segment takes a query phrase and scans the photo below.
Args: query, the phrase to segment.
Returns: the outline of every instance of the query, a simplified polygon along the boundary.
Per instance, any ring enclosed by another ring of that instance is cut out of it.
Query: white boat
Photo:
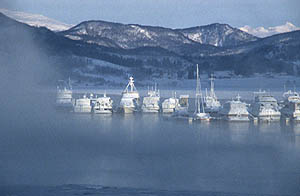
[[[276,121],[280,120],[281,115],[277,101],[273,96],[268,93],[267,93],[264,91],[254,92],[255,97],[254,102],[253,104],[252,104],[249,112],[255,117],[257,117],[259,121]]]
[[[230,121],[250,121],[248,109],[248,104],[240,100],[241,97],[238,95],[235,100],[228,101],[225,103],[220,111],[220,114],[223,119]]]
[[[199,75],[199,71],[198,64],[197,65],[197,81],[196,88],[195,101],[195,105],[194,120],[207,121],[209,121],[211,118],[210,114],[205,112],[204,103],[201,87],[201,83]]]
[[[113,110],[113,100],[109,97],[106,96],[106,93],[104,93],[103,97],[97,97],[93,100],[95,100],[93,104],[93,113],[98,114],[112,114]]]
[[[89,98],[85,95],[82,96],[84,97],[75,100],[74,106],[73,107],[73,111],[76,113],[91,113],[92,109],[91,103],[91,99]]]
[[[283,103],[283,107],[281,108],[281,112],[284,117],[289,118],[292,120],[296,121],[300,121],[300,97],[298,93],[294,91],[289,90],[283,94],[284,99]]]
[[[215,76],[211,75],[210,80],[210,92],[208,93],[206,89],[206,94],[204,98],[204,103],[205,111],[211,113],[216,113],[220,111],[221,107],[221,105],[217,98],[217,97],[214,90],[214,77]]]
[[[72,92],[72,87],[70,83],[70,79],[69,78],[69,82],[67,85],[65,81],[60,80],[58,86],[57,86],[56,103],[56,107],[64,109],[72,109],[73,105]]]
[[[173,114],[174,117],[182,116],[180,117],[189,117],[189,111],[188,113],[189,104],[188,99],[189,101],[189,95],[180,95],[178,105],[177,103]]]
[[[164,100],[162,104],[162,112],[165,113],[172,113],[174,112],[176,107],[178,107],[179,101],[178,97],[177,99],[176,97],[176,93],[174,93],[174,96],[170,98]]]
[[[158,113],[160,110],[159,101],[160,103],[160,96],[159,89],[158,91],[155,84],[155,89],[149,90],[148,88],[148,96],[147,96],[143,98],[142,111],[145,113]]]
[[[140,98],[139,94],[135,87],[133,77],[129,77],[129,82],[125,89],[122,93],[122,97],[120,103],[120,110],[125,113],[131,113],[136,112],[139,110],[140,102],[139,104]]]

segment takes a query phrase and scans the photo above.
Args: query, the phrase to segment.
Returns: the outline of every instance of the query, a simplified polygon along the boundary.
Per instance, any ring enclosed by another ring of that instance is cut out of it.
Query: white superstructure
[[[75,113],[91,113],[92,109],[91,103],[91,99],[89,98],[85,95],[82,96],[84,97],[75,100],[74,106],[73,109]]]
[[[178,107],[179,103],[179,99],[177,98],[176,97],[176,93],[174,93],[173,97],[169,98],[164,100],[162,104],[162,112],[165,113],[172,113],[174,112],[176,107]]]
[[[206,94],[204,98],[204,105],[206,112],[212,113],[216,113],[220,111],[221,107],[221,105],[217,98],[217,97],[214,90],[214,77],[215,76],[211,75],[210,80],[210,92],[208,93],[206,89]]]
[[[249,105],[239,99],[242,98],[238,95],[236,98],[236,100],[227,101],[223,106],[223,107],[220,111],[220,115],[221,115],[223,119],[230,121],[250,121],[248,109],[247,106]]]
[[[103,97],[98,97],[94,99],[93,109],[93,113],[98,114],[112,114],[113,110],[113,100],[109,97],[106,96],[106,93],[104,93]]]
[[[72,98],[72,87],[70,83],[70,79],[69,78],[69,82],[67,85],[66,82],[61,80],[58,85],[57,87],[56,102],[56,106],[60,108],[69,108],[71,109],[73,105]]]
[[[195,102],[195,106],[194,119],[197,120],[205,121],[209,121],[211,118],[209,114],[205,112],[204,103],[201,87],[201,83],[199,75],[199,71],[198,64],[197,65],[197,82],[196,87]]]
[[[285,105],[281,108],[281,112],[283,116],[291,119],[292,120],[296,121],[300,121],[300,97],[298,93],[294,91],[289,90],[283,94],[284,100],[283,105]]]
[[[251,105],[250,112],[253,116],[258,118],[258,120],[263,121],[275,121],[280,120],[281,114],[279,110],[278,104],[276,99],[271,95],[270,94],[265,92],[265,91],[254,92],[255,96],[254,103]]]
[[[159,101],[160,103],[160,96],[159,89],[158,91],[156,86],[155,84],[155,89],[149,90],[148,88],[148,96],[147,96],[143,98],[142,111],[145,113],[158,113],[160,110]]]
[[[122,93],[122,97],[120,103],[120,109],[125,113],[131,113],[135,112],[139,110],[140,102],[139,104],[140,98],[139,94],[135,87],[133,77],[129,77],[129,82],[125,89]]]

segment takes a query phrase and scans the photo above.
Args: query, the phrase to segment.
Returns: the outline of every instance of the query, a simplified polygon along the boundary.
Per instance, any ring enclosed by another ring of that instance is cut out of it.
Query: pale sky
[[[102,20],[125,23],[131,23],[178,28],[196,26],[213,23],[226,23],[236,27],[247,25],[254,27],[261,26],[275,26],[283,24],[288,21],[300,27],[300,0],[0,0],[0,7],[8,9],[27,12],[44,15],[69,24],[76,24],[86,20]]]

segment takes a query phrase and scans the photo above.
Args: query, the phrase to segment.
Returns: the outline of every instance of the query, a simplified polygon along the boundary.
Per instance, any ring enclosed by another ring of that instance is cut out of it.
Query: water
[[[15,92],[14,99],[3,105],[1,113],[0,150],[0,184],[12,186],[11,190],[21,190],[14,195],[21,195],[26,192],[19,185],[26,184],[32,186],[40,185],[45,188],[27,188],[29,192],[42,189],[50,195],[47,191],[50,186],[69,184],[90,184],[114,187],[130,187],[134,190],[168,190],[171,195],[177,195],[173,191],[195,191],[214,192],[252,194],[296,195],[300,193],[300,124],[291,123],[287,125],[280,123],[263,124],[214,122],[206,123],[189,123],[185,121],[171,120],[161,115],[104,115],[74,114],[56,111],[52,104],[55,99],[55,92],[39,92],[38,96],[32,96],[33,93]],[[8,189],[1,186],[0,192]],[[79,195],[84,194],[78,190]]]

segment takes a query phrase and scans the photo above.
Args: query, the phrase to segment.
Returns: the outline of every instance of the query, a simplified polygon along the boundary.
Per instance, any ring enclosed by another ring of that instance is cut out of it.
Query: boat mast
[[[209,80],[210,80],[210,84],[211,90],[210,88],[211,93],[210,91],[212,97],[215,97],[214,88],[214,76],[212,73],[211,76]]]
[[[196,110],[195,113],[201,113],[201,107],[202,105],[203,114],[204,112],[203,98],[201,90],[201,83],[199,75],[199,68],[197,63],[197,78],[196,93],[196,98],[195,102],[196,106]],[[201,104],[200,102],[201,100]]]
[[[127,86],[126,87],[125,91],[128,92],[128,88],[130,87],[130,92],[134,92],[136,89],[134,85],[134,80],[132,76],[129,78],[129,82]]]

